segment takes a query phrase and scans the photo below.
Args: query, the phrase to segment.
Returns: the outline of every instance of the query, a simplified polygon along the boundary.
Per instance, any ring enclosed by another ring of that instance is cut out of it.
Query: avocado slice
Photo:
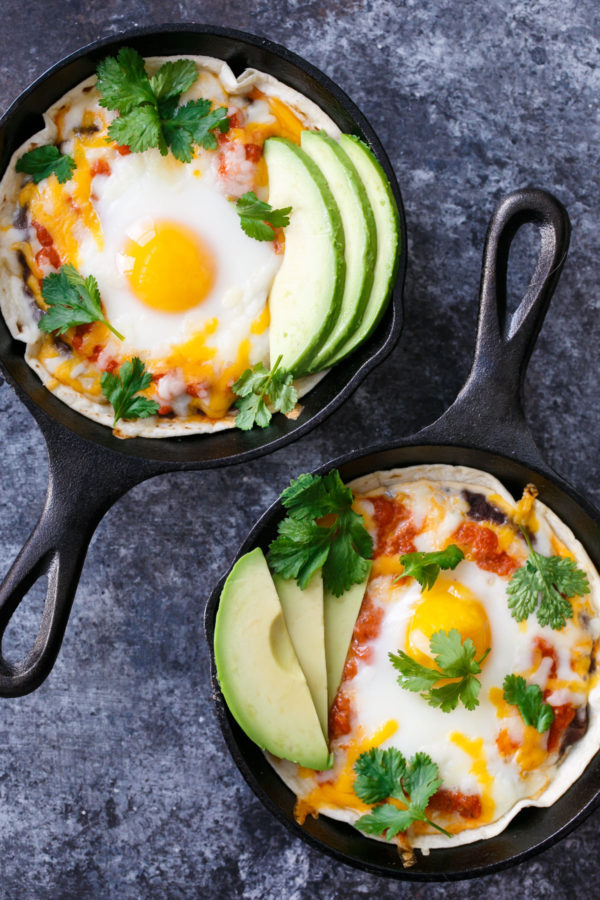
[[[328,731],[327,674],[325,650],[323,599],[323,585],[321,572],[317,571],[303,591],[294,580],[285,579],[278,575],[272,576],[280,600],[289,634],[308,685],[319,719],[324,736],[327,741]]]
[[[374,215],[364,186],[353,163],[338,142],[323,133],[304,131],[301,137],[301,146],[320,168],[338,205],[344,229],[345,245],[346,276],[341,308],[333,328],[321,349],[310,363],[310,371],[320,371],[328,367],[336,357],[336,353],[346,342],[361,323],[373,284],[377,246],[377,233]]]
[[[328,362],[328,366],[338,362],[369,336],[377,325],[387,306],[396,275],[399,259],[401,237],[398,210],[389,182],[380,164],[370,149],[354,135],[341,135],[340,145],[351,159],[364,185],[374,214],[377,231],[377,251],[372,288],[361,323]]]
[[[327,589],[324,590],[325,651],[326,655],[328,694],[328,704],[330,708],[334,700],[341,682],[345,663],[353,632],[367,586],[369,574],[360,584],[353,585],[338,598]]]
[[[215,659],[220,686],[230,711],[247,736],[262,748],[276,755],[312,769],[321,770],[331,766],[329,751],[310,692],[290,639],[277,593],[262,550],[258,548],[238,559],[224,586],[217,613],[214,640]]]
[[[281,367],[298,377],[308,373],[311,361],[320,350],[336,322],[341,306],[345,280],[344,232],[341,217],[335,200],[320,169],[302,149],[287,139],[272,137],[265,141],[264,152],[269,178],[269,203],[275,208],[292,207],[289,224],[285,230],[285,251],[282,263],[274,279],[269,296],[270,316],[270,356],[272,367],[281,355]]]

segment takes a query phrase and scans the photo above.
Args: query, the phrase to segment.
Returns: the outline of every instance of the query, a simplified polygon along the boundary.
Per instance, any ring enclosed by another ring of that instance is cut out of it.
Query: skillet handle
[[[477,340],[474,359],[468,379],[454,403],[437,421],[419,433],[419,438],[425,441],[473,446],[516,457],[536,468],[547,467],[536,445],[525,418],[522,402],[523,384],[528,363],[567,255],[570,235],[570,222],[566,209],[552,194],[539,189],[528,188],[513,192],[500,201],[491,218],[484,247]],[[524,296],[515,312],[506,318],[506,277],[510,245],[518,229],[528,222],[539,227],[540,248],[535,270]]]
[[[97,524],[108,509],[126,490],[153,474],[142,463],[102,451],[55,424],[40,422],[47,443],[49,458],[49,481],[45,505],[38,522],[0,587],[0,697],[18,697],[35,690],[49,674],[59,652],[89,543]],[[5,659],[2,653],[2,640],[11,618],[33,584],[46,573],[48,577],[47,593],[40,625],[32,649],[24,658],[14,663]]]

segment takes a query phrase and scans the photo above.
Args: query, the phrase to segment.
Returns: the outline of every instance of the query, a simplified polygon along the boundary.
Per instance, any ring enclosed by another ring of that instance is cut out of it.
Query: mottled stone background
[[[453,399],[467,372],[474,339],[481,248],[488,216],[500,195],[530,183],[552,189],[568,207],[573,222],[572,250],[531,364],[527,384],[527,408],[532,427],[549,461],[592,499],[600,501],[599,409],[597,358],[600,330],[597,289],[599,258],[598,112],[600,14],[596,0],[487,0],[276,2],[231,0],[210,2],[2,0],[0,35],[0,110],[4,111],[20,90],[60,57],[91,40],[139,24],[179,20],[228,25],[273,38],[310,60],[340,84],[369,116],[388,151],[401,184],[408,218],[410,259],[406,295],[406,326],[396,352],[331,419],[299,444],[239,469],[167,476],[136,488],[108,513],[92,542],[61,656],[50,678],[34,695],[0,704],[0,893],[4,898],[247,898],[251,900],[377,896],[381,898],[600,897],[598,812],[558,847],[519,867],[480,881],[424,886],[388,882],[339,865],[291,837],[256,801],[227,755],[210,703],[207,654],[201,626],[204,601],[250,525],[290,478],[367,439],[407,434],[434,418]],[[44,445],[35,426],[6,384],[0,388],[1,475],[0,566],[6,570],[37,519],[45,489],[47,469]],[[527,281],[530,242],[523,238],[516,250],[510,281],[515,293]],[[17,623],[10,638],[15,655],[35,622],[33,609]]]

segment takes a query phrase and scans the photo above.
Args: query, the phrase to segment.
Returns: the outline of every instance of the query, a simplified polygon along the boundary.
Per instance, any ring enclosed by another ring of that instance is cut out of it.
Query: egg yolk
[[[491,629],[485,609],[468,588],[454,581],[438,578],[432,589],[424,592],[421,600],[416,607],[408,625],[406,639],[406,652],[414,660],[424,665],[431,665],[432,659],[429,644],[431,636],[439,631],[448,632],[455,628],[460,634],[463,642],[469,637],[476,647],[476,659],[480,658],[491,645]]]
[[[147,306],[165,313],[179,313],[199,305],[209,294],[214,284],[216,272],[216,265],[212,252],[190,228],[174,222],[162,221],[152,223],[134,239],[129,239],[125,250],[123,267],[132,290],[136,297]]]

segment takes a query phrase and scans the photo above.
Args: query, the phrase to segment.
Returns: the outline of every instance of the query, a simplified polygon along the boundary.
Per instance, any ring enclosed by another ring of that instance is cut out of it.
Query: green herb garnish
[[[589,583],[585,573],[568,557],[555,556],[546,557],[533,550],[529,537],[525,531],[521,529],[530,551],[530,555],[523,566],[514,572],[507,586],[508,603],[512,616],[518,621],[524,620],[536,610],[539,624],[559,630],[565,626],[567,619],[573,617],[573,610],[570,598],[590,593]]]
[[[235,421],[236,426],[243,430],[249,430],[256,424],[264,429],[271,422],[272,414],[266,403],[269,403],[276,412],[289,413],[294,407],[298,398],[294,387],[292,374],[280,369],[281,355],[277,360],[272,370],[269,370],[260,362],[251,368],[247,369],[233,385],[232,390],[239,398],[234,405],[239,409]]]
[[[420,664],[401,650],[397,655],[389,653],[389,657],[394,667],[399,673],[398,682],[402,688],[420,693],[430,706],[438,707],[444,712],[455,710],[460,700],[469,711],[475,709],[479,705],[478,697],[481,685],[476,677],[481,671],[481,665],[489,653],[491,648],[487,649],[479,660],[475,660],[476,648],[470,637],[462,641],[461,634],[454,628],[448,632],[438,631],[430,637],[430,650],[438,669]],[[448,679],[455,680],[438,688],[433,687],[438,681]]]
[[[426,754],[421,752],[414,755],[407,764],[401,752],[395,748],[385,749],[373,748],[359,756],[354,766],[356,776],[353,787],[356,794],[365,803],[374,804],[389,798],[401,801],[407,808],[401,809],[389,802],[375,806],[371,812],[363,816],[355,823],[357,828],[369,834],[384,835],[389,842],[398,832],[404,832],[416,821],[426,822],[440,832],[450,837],[450,833],[426,816],[425,811],[430,799],[442,784],[437,765]]]
[[[247,192],[236,201],[236,210],[240,217],[240,223],[243,231],[252,238],[264,241],[271,241],[275,239],[276,235],[275,229],[289,225],[289,217],[292,207],[273,209],[269,204],[258,199],[254,192]]]
[[[525,679],[521,676],[512,674],[505,677],[503,685],[504,693],[504,700],[509,704],[517,706],[523,720],[526,725],[535,727],[539,733],[545,732],[550,726],[554,720],[554,712],[551,705],[544,702],[541,688],[535,684],[527,685]]]
[[[159,408],[159,404],[155,401],[142,396],[133,396],[148,387],[152,380],[152,374],[146,370],[141,358],[135,357],[125,363],[120,367],[119,374],[104,372],[101,378],[101,385],[102,391],[113,407],[114,413],[113,428],[120,419],[145,418],[155,414]]]
[[[226,107],[212,108],[211,100],[199,99],[190,101],[183,106],[178,107],[179,97],[197,81],[198,71],[194,61],[181,59],[164,63],[153,77],[148,77],[142,57],[132,48],[122,48],[116,58],[108,57],[99,64],[97,71],[97,88],[101,95],[100,105],[119,112],[120,116],[111,123],[108,130],[109,138],[135,152],[140,152],[152,147],[158,147],[162,155],[167,155],[169,148],[177,160],[191,162],[194,144],[210,150],[218,148],[214,131],[226,132],[229,128]]]
[[[415,552],[402,555],[400,561],[404,567],[404,571],[395,580],[408,576],[413,576],[424,589],[431,589],[436,581],[441,569],[454,569],[464,557],[464,553],[457,545],[451,544],[441,551],[427,552]]]
[[[75,166],[73,157],[61,154],[58,148],[54,145],[43,145],[25,153],[18,159],[15,171],[31,175],[33,182],[37,184],[54,173],[61,184],[69,180],[72,176]]]
[[[282,502],[289,514],[278,526],[278,537],[271,543],[268,554],[268,561],[273,570],[288,579],[295,579],[303,590],[316,570],[322,568],[324,585],[336,596],[340,596],[354,584],[362,582],[368,574],[373,548],[372,540],[364,525],[363,518],[352,510],[353,496],[351,490],[344,485],[336,469],[323,476],[301,475],[281,494]],[[335,517],[330,524],[318,524],[316,520],[328,516]]]
[[[43,279],[41,287],[42,297],[49,307],[39,321],[39,327],[43,332],[63,334],[71,327],[101,321],[121,340],[125,339],[106,319],[102,310],[99,288],[95,278],[89,275],[85,280],[71,264],[62,265],[58,273],[51,273]]]

